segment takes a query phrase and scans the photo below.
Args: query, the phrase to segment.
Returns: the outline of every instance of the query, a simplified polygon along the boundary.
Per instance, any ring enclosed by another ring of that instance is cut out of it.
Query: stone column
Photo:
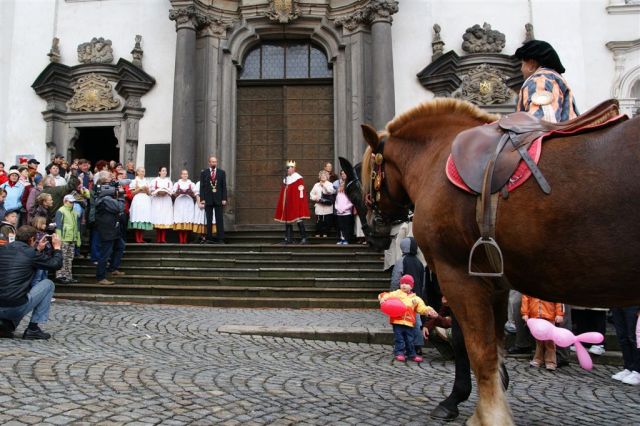
[[[196,12],[193,7],[178,9],[172,9],[169,16],[171,20],[175,20],[177,37],[176,48],[172,126],[171,155],[171,168],[170,173],[173,179],[177,178],[181,169],[186,167],[192,174],[196,167],[195,162],[196,157],[195,134],[195,69],[196,29],[197,25]]]
[[[394,82],[393,65],[391,15],[398,11],[398,2],[390,0],[375,0],[370,3],[369,8],[371,23],[372,51],[372,77],[374,98],[373,105],[373,124],[378,129],[383,129],[388,121],[395,116],[395,105]]]
[[[226,32],[231,24],[218,19],[208,18],[198,33],[197,48],[197,65],[196,78],[197,82],[196,105],[196,139],[197,143],[196,152],[196,171],[206,166],[209,155],[221,157],[220,148],[218,142],[218,106],[220,102],[220,87],[221,77],[220,68],[221,64],[220,57],[221,41],[226,38]],[[227,165],[221,165],[227,171]]]

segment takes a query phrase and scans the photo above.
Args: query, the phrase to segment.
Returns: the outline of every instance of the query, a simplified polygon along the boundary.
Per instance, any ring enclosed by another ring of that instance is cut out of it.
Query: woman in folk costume
[[[151,220],[156,231],[156,243],[166,243],[166,230],[173,228],[173,206],[171,197],[172,193],[172,182],[167,176],[167,168],[163,166],[159,168],[159,176],[153,179],[150,185],[151,193]]]
[[[573,93],[566,80],[561,76],[565,71],[557,53],[549,43],[539,40],[530,40],[516,50],[515,57],[521,60],[521,71],[525,80],[520,91],[516,107],[517,111],[524,111],[538,118],[552,122],[561,122],[574,118],[579,114],[576,105]]]
[[[150,189],[145,177],[145,169],[139,166],[136,171],[136,175],[135,179],[131,181],[129,187],[133,195],[133,199],[131,203],[130,209],[129,228],[135,230],[135,243],[144,243],[143,236],[144,230],[153,230],[153,225],[151,221],[151,206]]]
[[[193,224],[192,230],[195,234],[199,235],[199,243],[203,244],[206,240],[206,217],[205,212],[204,203],[201,204],[200,193],[200,181],[195,184],[196,203],[195,201],[194,214],[192,222]],[[212,232],[214,233],[216,232],[215,225],[215,215],[213,215],[212,220],[213,227]]]
[[[188,179],[188,170],[182,170],[179,180],[173,185],[173,193],[176,197],[174,203],[173,209],[174,230],[178,231],[180,245],[188,243],[188,234],[193,228],[194,208],[195,186],[192,181]]]
[[[285,223],[285,239],[282,244],[291,244],[293,241],[293,223],[297,223],[299,228],[301,239],[300,244],[307,244],[305,227],[302,220],[310,218],[309,204],[303,178],[300,174],[296,172],[296,165],[295,161],[288,161],[286,164],[287,175],[283,180],[274,218],[278,222]]]

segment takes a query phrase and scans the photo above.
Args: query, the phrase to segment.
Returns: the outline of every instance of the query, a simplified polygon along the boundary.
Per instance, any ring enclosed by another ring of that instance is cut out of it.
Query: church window
[[[245,57],[239,78],[241,80],[289,79],[332,78],[332,69],[325,53],[318,47],[308,42],[300,41],[290,42],[266,42],[253,48]]]

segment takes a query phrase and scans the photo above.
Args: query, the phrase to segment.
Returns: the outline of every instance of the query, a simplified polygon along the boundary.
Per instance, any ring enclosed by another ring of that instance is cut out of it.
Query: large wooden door
[[[288,160],[297,161],[297,170],[305,179],[307,193],[317,180],[317,175],[325,162],[333,160],[333,89],[331,85],[279,85],[277,86],[238,86],[236,173],[236,223],[241,224],[274,224],[273,217],[281,183],[286,171],[284,163]]]

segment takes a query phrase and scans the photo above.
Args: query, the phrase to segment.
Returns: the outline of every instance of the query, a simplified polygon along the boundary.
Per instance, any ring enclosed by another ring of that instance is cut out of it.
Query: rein
[[[405,198],[409,201],[401,200],[397,200],[389,191],[385,176],[383,151],[388,136],[385,136],[379,143],[375,150],[372,150],[373,162],[371,173],[371,182],[369,196],[369,202],[373,211],[379,216],[386,219],[390,222],[400,220],[405,221],[408,214],[408,210],[414,210],[414,205],[407,195]],[[378,203],[382,194],[388,198],[394,206],[407,211],[402,217],[394,217],[388,218],[380,209]]]

